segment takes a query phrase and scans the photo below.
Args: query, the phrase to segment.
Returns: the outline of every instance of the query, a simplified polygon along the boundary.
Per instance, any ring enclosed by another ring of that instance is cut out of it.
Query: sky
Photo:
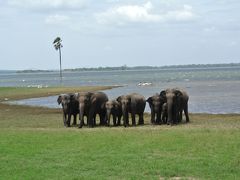
[[[154,66],[196,64],[233,63],[240,63],[240,0],[203,0],[199,1],[195,0],[0,0],[0,69],[18,70],[25,69],[58,69],[59,65],[59,54],[54,48],[52,43],[57,36],[61,37],[63,46],[62,51],[62,61],[64,69],[68,68],[118,66],[126,65],[129,66],[142,66],[147,65]]]

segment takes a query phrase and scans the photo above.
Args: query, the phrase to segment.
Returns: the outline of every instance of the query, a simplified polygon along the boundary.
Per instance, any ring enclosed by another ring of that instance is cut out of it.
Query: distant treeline
[[[105,71],[122,70],[140,70],[157,69],[175,69],[180,68],[178,69],[189,68],[211,68],[236,67],[240,67],[240,63],[231,63],[227,64],[196,64],[182,65],[178,65],[160,66],[137,66],[131,67],[124,65],[125,66],[111,67],[104,67],[86,68],[82,68],[68,69],[63,70],[65,71]]]
[[[16,72],[19,73],[36,73],[49,72],[54,72],[54,70],[20,70]]]
[[[225,67],[240,67],[240,63],[229,63],[227,64],[197,64],[181,65],[177,65],[163,66],[159,67],[163,69],[172,68],[216,68],[220,67],[218,68]]]
[[[182,65],[178,65],[160,66],[138,66],[130,67],[126,65],[122,66],[114,67],[99,67],[85,68],[87,67],[80,68],[68,69],[64,69],[64,71],[104,71],[114,71],[133,70],[141,70],[160,69],[184,69],[203,68],[220,68],[235,67],[239,67],[240,69],[240,63],[230,63],[228,64],[196,64]],[[47,72],[54,72],[54,70],[23,70],[21,71],[17,71],[17,73],[30,73]]]
[[[65,69],[65,71],[112,71],[117,70],[115,71],[122,70],[135,70],[150,69],[157,69],[160,67],[154,66],[139,66],[129,67],[125,65],[124,66],[112,67],[103,67],[87,68],[81,68],[69,69]]]

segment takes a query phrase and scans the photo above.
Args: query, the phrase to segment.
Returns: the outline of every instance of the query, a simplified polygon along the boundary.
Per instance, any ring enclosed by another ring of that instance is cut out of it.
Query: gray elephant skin
[[[165,124],[167,123],[168,113],[167,107],[167,103],[164,103],[162,106],[161,117],[162,123]]]
[[[151,123],[154,124],[161,124],[161,120],[162,106],[164,103],[163,98],[162,100],[160,96],[157,92],[156,94],[148,98],[147,101],[149,104],[149,106],[151,110]]]
[[[119,96],[117,99],[117,100],[120,104],[122,110],[123,116],[123,123],[125,127],[128,125],[129,125],[129,118],[128,113],[131,113],[132,123],[133,126],[137,125],[136,124],[135,115],[137,114],[139,115],[139,119],[138,123],[139,125],[143,125],[144,123],[144,117],[143,117],[146,104],[146,102],[145,97],[141,95],[136,93],[131,93],[133,94]]]
[[[72,116],[74,117],[73,124],[74,125],[76,125],[77,121],[77,115],[79,112],[79,103],[77,98],[77,94],[62,94],[61,96],[60,94],[57,100],[57,101],[60,106],[60,104],[62,105],[63,115],[63,120],[64,126],[66,126],[70,127],[71,117]]]
[[[87,122],[89,127],[93,127],[96,125],[95,120],[97,113],[100,117],[100,125],[105,125],[106,110],[105,105],[105,104],[108,100],[108,98],[106,94],[102,92],[86,92],[84,93],[80,93],[78,94],[79,108],[80,113],[79,117],[80,121],[79,128],[83,128],[82,127],[84,124],[84,116],[87,116]]]
[[[184,91],[179,89],[168,89],[166,90],[161,91],[160,96],[164,101],[166,104],[167,102],[167,109],[168,113],[167,124],[175,124],[179,123],[182,119],[182,112],[183,110],[186,118],[186,122],[189,122],[188,107],[188,102],[189,98],[188,94]]]
[[[106,115],[107,125],[110,126],[110,120],[112,114],[113,124],[115,126],[119,126],[121,124],[122,110],[119,102],[115,100],[110,100],[108,101],[107,101],[105,106],[106,108]]]

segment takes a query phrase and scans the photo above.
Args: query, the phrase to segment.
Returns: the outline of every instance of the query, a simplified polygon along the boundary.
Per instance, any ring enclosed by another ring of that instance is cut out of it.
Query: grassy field
[[[61,110],[22,106],[8,105],[0,103],[0,179],[116,179],[167,179],[171,178],[176,179],[240,179],[240,115],[219,115],[197,114],[190,114],[191,123],[174,126],[155,126],[149,125],[149,115],[145,114],[146,125],[142,126],[125,128],[123,127],[98,127],[91,129],[86,127],[79,129],[75,127],[67,128],[63,127]],[[0,98],[19,99],[26,90],[20,88],[16,89],[10,87],[8,91],[4,88],[0,88]],[[47,88],[43,94],[42,89],[28,89],[30,95],[26,94],[24,97],[35,97],[39,95],[48,94]],[[60,88],[52,88],[51,92],[58,93],[67,91]],[[77,91],[83,91],[83,89],[76,88]],[[97,91],[102,88],[95,87]]]

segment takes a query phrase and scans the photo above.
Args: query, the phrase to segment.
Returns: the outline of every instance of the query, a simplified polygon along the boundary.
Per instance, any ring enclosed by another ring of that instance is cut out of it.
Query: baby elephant
[[[110,100],[108,101],[107,101],[105,105],[107,113],[106,116],[107,124],[109,127],[110,123],[110,118],[112,114],[113,120],[113,124],[114,126],[118,125],[119,127],[122,115],[122,112],[120,104],[115,100]]]
[[[141,95],[136,93],[131,93],[133,94],[119,96],[117,99],[120,105],[122,110],[124,126],[126,127],[128,125],[129,121],[128,113],[130,113],[132,118],[132,125],[134,126],[136,125],[136,121],[135,119],[136,113],[139,117],[139,121],[138,124],[141,125],[145,124],[144,123],[144,119],[143,114],[144,116],[144,110],[146,105],[146,101],[144,96]]]
[[[76,119],[77,115],[79,112],[79,103],[77,99],[77,95],[75,94],[62,94],[61,96],[60,94],[57,100],[57,101],[60,106],[60,104],[62,105],[63,115],[63,120],[64,126],[66,126],[70,127],[71,116],[73,115],[74,117],[73,125],[76,125]]]

